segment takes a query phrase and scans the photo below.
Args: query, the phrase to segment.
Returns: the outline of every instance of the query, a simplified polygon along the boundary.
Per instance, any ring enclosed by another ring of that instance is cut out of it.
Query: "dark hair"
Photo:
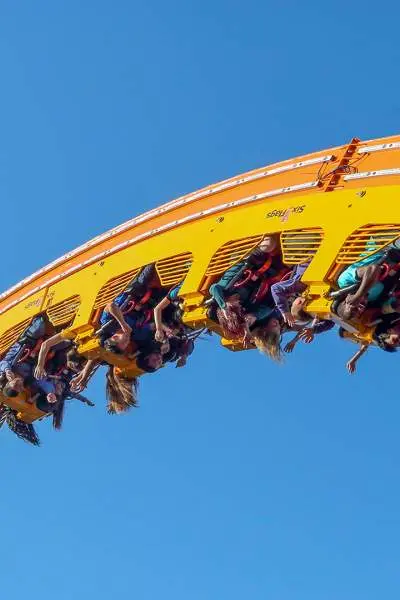
[[[19,438],[36,446],[40,446],[40,441],[34,428],[32,424],[26,423],[21,420],[17,417],[17,412],[9,408],[4,405],[0,405],[0,422],[1,426],[5,421],[12,432],[13,431]]]
[[[163,354],[163,363],[164,363],[176,360],[182,353],[184,349],[185,345],[185,341],[181,337],[173,336],[168,339],[170,348],[169,351]]]
[[[141,354],[140,352],[136,359],[136,364],[139,369],[146,372],[151,373],[155,372],[157,369],[153,367],[149,366],[148,361],[150,355],[156,353],[160,353],[154,350],[152,352],[147,354]]]
[[[50,403],[47,398],[47,394],[43,392],[39,392],[34,398],[36,407],[41,411],[48,414],[52,414],[52,419],[53,427],[58,430],[61,430],[64,414],[66,396],[57,397],[57,401],[54,403]]]
[[[53,427],[58,430],[61,430],[64,415],[65,403],[65,397],[63,396],[58,398],[52,410],[53,414]]]
[[[129,294],[131,300],[133,300],[137,302],[141,300],[147,292],[147,288],[145,284],[137,282],[138,281],[133,281],[125,290],[125,292]]]
[[[172,302],[164,309],[163,314],[163,322],[173,327],[178,326],[182,324],[182,320],[183,310],[178,306]]]
[[[386,252],[385,255],[385,260],[391,262],[396,263],[400,262],[400,252],[399,248],[395,247],[389,247]]]
[[[47,399],[47,395],[43,392],[39,392],[34,396],[32,398],[35,402],[36,407],[41,411],[45,413],[51,413],[52,411],[53,406],[51,406]]]

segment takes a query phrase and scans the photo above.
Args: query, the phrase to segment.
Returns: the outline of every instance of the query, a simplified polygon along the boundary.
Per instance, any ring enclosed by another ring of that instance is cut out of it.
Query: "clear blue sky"
[[[373,351],[360,363],[360,372],[352,379],[343,366],[354,348],[329,333],[314,346],[300,348],[284,367],[275,366],[255,352],[232,355],[208,340],[199,346],[187,368],[177,373],[170,369],[142,379],[141,408],[122,418],[106,417],[103,380],[97,379],[90,388],[96,409],[70,405],[62,434],[51,431],[48,423],[38,424],[44,446],[37,451],[2,430],[0,437],[2,482],[0,500],[2,523],[0,549],[1,593],[3,600],[65,600],[135,598],[142,600],[397,600],[400,592],[399,443],[400,408],[397,387],[398,358]],[[3,0],[0,4],[1,118],[0,141],[0,184],[3,260],[0,281],[2,289],[87,239],[147,209],[206,184],[275,161],[345,142],[353,136],[368,138],[399,133],[399,2],[344,2],[235,0],[171,1]]]

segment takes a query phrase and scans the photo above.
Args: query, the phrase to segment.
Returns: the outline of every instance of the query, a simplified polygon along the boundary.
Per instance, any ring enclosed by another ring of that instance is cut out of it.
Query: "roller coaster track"
[[[0,295],[0,352],[4,354],[35,315],[45,312],[53,324],[64,328],[65,336],[75,340],[81,353],[90,358],[99,358],[120,367],[130,376],[142,374],[130,360],[105,351],[95,334],[99,314],[106,304],[121,291],[142,266],[155,262],[162,285],[171,286],[185,279],[180,294],[184,302],[184,320],[190,327],[215,326],[208,321],[205,304],[210,284],[224,271],[247,255],[266,233],[280,233],[283,258],[287,264],[299,264],[312,254],[313,258],[302,279],[308,286],[307,311],[321,317],[329,315],[332,301],[329,296],[340,268],[358,259],[365,246],[365,240],[373,237],[379,249],[400,236],[400,136],[362,142],[355,138],[347,144],[264,167],[215,184],[174,200],[130,220],[91,240],[37,271]],[[26,402],[24,397],[6,400],[28,423],[44,415]],[[223,344],[233,350],[241,349],[237,343],[222,339]],[[349,330],[355,329],[354,324],[342,323]],[[368,336],[368,331],[360,330],[360,335]]]

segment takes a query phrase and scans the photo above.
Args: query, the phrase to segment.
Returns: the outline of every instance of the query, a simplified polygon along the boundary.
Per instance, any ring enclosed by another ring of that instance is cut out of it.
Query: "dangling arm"
[[[162,313],[165,308],[170,304],[170,300],[168,296],[164,297],[154,309],[154,318],[156,329],[155,335],[155,339],[160,342],[164,341],[165,335],[162,320]]]
[[[74,393],[78,393],[83,390],[86,386],[88,380],[93,371],[97,364],[96,360],[89,359],[86,364],[82,370],[77,376],[73,378],[70,385],[71,389]]]
[[[44,341],[41,346],[39,352],[38,359],[36,367],[34,371],[34,377],[37,379],[41,379],[46,377],[46,372],[44,367],[46,360],[48,354],[51,348],[64,340],[62,333],[58,333]]]
[[[348,362],[346,366],[349,372],[349,373],[353,374],[354,373],[356,369],[356,365],[358,361],[368,349],[369,345],[370,344],[364,343],[362,344],[361,344],[360,348],[353,356]]]

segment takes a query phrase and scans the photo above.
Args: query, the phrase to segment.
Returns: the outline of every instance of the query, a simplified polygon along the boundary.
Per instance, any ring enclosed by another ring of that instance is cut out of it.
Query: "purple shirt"
[[[282,314],[289,312],[289,298],[294,294],[300,294],[308,287],[303,283],[300,280],[310,263],[305,264],[301,264],[296,266],[292,275],[290,278],[284,281],[276,283],[271,286],[271,293],[276,306]]]

